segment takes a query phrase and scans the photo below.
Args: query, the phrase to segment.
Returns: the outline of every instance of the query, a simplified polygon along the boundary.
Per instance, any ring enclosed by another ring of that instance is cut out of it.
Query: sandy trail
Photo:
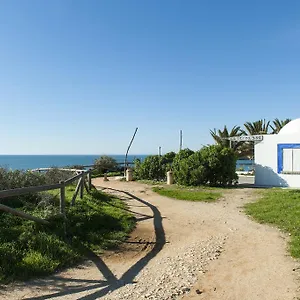
[[[242,205],[255,199],[255,191],[250,189],[237,189],[224,192],[224,198],[215,203],[197,203],[174,200],[157,195],[151,191],[151,187],[142,184],[113,181],[105,182],[101,179],[95,179],[94,184],[110,192],[118,195],[128,203],[130,210],[134,212],[138,220],[137,227],[128,242],[116,253],[107,253],[100,257],[91,253],[91,258],[87,263],[46,278],[4,287],[0,290],[0,299],[122,299],[182,299],[239,300],[243,299],[252,300],[291,300],[299,299],[298,262],[287,255],[287,238],[277,229],[251,221],[242,211]]]

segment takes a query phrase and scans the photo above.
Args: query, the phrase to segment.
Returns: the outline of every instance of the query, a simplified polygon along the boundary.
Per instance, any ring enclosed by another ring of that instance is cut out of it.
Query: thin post
[[[81,182],[82,178],[81,177],[78,181],[75,191],[72,197],[71,204],[71,206],[74,206],[75,205],[75,201],[77,197],[79,191],[81,187]]]
[[[128,153],[132,144],[133,141],[138,130],[138,126],[135,130],[135,131],[131,140],[129,144],[128,148],[126,152],[124,163],[124,178],[126,175],[127,161]]]
[[[88,194],[90,194],[90,191],[88,187],[88,183],[84,180],[84,186]]]
[[[65,185],[64,181],[60,181],[61,186],[60,189],[60,212],[65,218]]]
[[[84,191],[84,185],[85,175],[83,170],[82,173],[81,181],[80,194],[80,198],[83,199]]]
[[[182,130],[180,130],[180,143],[179,150],[182,150]]]
[[[88,177],[87,176],[88,180],[88,187],[90,191],[92,188],[92,171],[90,168],[87,175]]]
[[[65,185],[64,181],[60,181],[61,186],[60,189],[60,213],[62,214],[63,218],[63,224],[64,234],[66,237],[67,232],[66,231],[66,219],[65,202]]]

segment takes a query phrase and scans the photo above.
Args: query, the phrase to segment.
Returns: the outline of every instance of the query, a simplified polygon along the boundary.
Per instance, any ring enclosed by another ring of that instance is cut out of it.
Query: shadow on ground
[[[90,250],[86,248],[87,258],[89,259],[96,265],[99,271],[106,280],[88,280],[72,278],[64,278],[60,276],[52,276],[46,280],[36,281],[31,285],[39,285],[40,289],[43,286],[53,286],[57,291],[49,294],[35,297],[23,298],[24,299],[39,300],[50,299],[67,295],[73,295],[74,299],[87,300],[97,299],[102,297],[109,293],[114,291],[127,284],[132,284],[137,283],[133,280],[141,271],[163,248],[166,243],[165,233],[163,227],[161,214],[157,207],[146,201],[139,198],[129,192],[108,188],[104,188],[109,190],[125,194],[127,199],[133,199],[149,207],[153,211],[153,216],[139,214],[143,217],[138,220],[139,221],[145,220],[153,217],[153,225],[156,238],[153,249],[133,265],[118,279],[100,257]],[[80,297],[76,296],[77,293],[91,291],[88,295]]]

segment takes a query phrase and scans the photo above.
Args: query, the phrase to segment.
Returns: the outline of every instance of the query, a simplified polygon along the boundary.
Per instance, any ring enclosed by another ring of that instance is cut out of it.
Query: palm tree
[[[273,124],[269,126],[272,130],[272,134],[278,134],[281,129],[292,120],[288,118],[284,120],[279,120],[277,117],[273,122]]]
[[[228,130],[226,125],[225,125],[223,130],[218,129],[220,130],[214,129],[215,130],[210,130],[210,133],[213,138],[217,144],[222,146],[230,148],[229,147],[233,148],[234,151],[238,151],[239,147],[241,146],[242,142],[232,142],[230,143],[229,137],[240,136],[244,133],[241,132],[241,130],[240,126],[235,126],[231,129],[230,133]]]
[[[263,119],[253,122],[247,122],[244,124],[245,130],[242,130],[243,134],[248,135],[257,135],[268,134],[269,129],[270,125],[270,121],[266,121],[265,119]],[[246,142],[242,145],[241,150],[241,152],[244,156],[250,158],[248,159],[253,159],[254,155],[254,147],[253,142]]]
[[[265,119],[263,119],[253,122],[246,122],[244,125],[244,126],[246,130],[242,132],[249,135],[255,135],[268,134],[268,132],[270,125],[270,121],[266,121]]]

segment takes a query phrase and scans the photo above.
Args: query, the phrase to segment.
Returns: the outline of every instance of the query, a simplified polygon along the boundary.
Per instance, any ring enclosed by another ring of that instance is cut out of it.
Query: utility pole
[[[180,145],[179,150],[182,150],[182,130],[180,130]]]

